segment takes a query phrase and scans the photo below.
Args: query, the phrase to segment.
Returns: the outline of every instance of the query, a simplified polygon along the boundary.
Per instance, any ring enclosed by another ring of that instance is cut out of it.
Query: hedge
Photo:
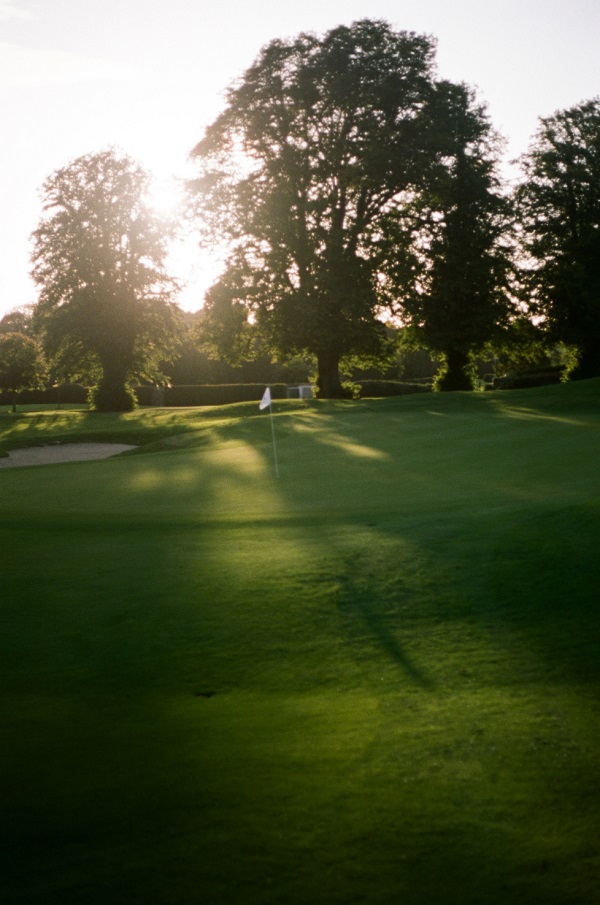
[[[533,388],[560,383],[563,379],[564,367],[562,365],[549,367],[544,369],[540,368],[518,374],[510,375],[500,378],[496,378],[493,382],[493,389],[516,389]]]
[[[87,401],[89,389],[79,384],[74,383],[34,390],[22,390],[17,395],[17,405],[32,405],[47,404],[51,405],[68,404],[85,404]],[[9,390],[2,390],[0,394],[0,405],[12,405],[13,399],[13,393]]]
[[[203,406],[222,405],[247,401],[260,401],[266,388],[266,383],[256,384],[180,385],[171,387],[133,386],[139,405],[144,406]],[[66,384],[59,387],[55,386],[43,389],[22,391],[17,394],[17,404],[26,405],[34,405],[85,404],[88,400],[89,388],[76,384]],[[271,394],[274,399],[286,398],[287,384],[270,384]],[[12,391],[0,391],[0,405],[12,405],[13,399]]]
[[[164,388],[161,394],[162,400],[159,404],[167,406],[202,406],[223,405],[247,401],[260,401],[266,388],[266,384],[230,384],[210,385],[179,385]],[[287,384],[270,384],[272,399],[279,399],[286,398]],[[143,403],[138,395],[141,405]]]
[[[359,391],[360,398],[381,397],[385,397],[427,392],[432,392],[431,382],[406,382],[386,380],[368,380],[366,381],[358,381]]]

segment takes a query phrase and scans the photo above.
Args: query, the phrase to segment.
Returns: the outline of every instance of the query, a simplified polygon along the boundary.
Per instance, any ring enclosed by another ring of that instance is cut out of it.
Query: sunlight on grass
[[[152,490],[158,489],[164,484],[165,478],[164,471],[160,469],[146,466],[137,468],[135,472],[131,477],[129,481],[129,488],[132,492],[142,494]]]
[[[317,439],[324,444],[338,448],[344,452],[360,458],[384,460],[389,459],[389,455],[379,449],[359,443],[342,434],[329,430],[323,430],[322,424],[320,427],[314,424],[303,423],[296,421],[295,426],[295,432],[298,434],[308,433],[313,439]]]
[[[269,420],[257,417],[255,404],[216,411],[152,412],[95,419],[81,413],[55,418],[52,437],[135,437],[141,448],[116,460],[1,472],[0,529],[5,560],[0,651],[3,666],[2,777],[6,901],[98,905],[204,901],[223,905],[388,904],[443,905],[596,905],[598,872],[600,709],[598,701],[600,485],[595,432],[572,422],[599,425],[597,395],[575,389],[511,397],[510,409],[543,413],[561,399],[580,409],[565,422],[513,417],[497,401],[454,393],[435,401],[416,399],[281,408],[276,417],[282,477],[275,479]],[[25,417],[28,442],[47,435]]]
[[[271,464],[251,445],[245,443],[237,445],[233,448],[229,447],[221,448],[217,451],[207,454],[206,462],[224,472],[229,471],[233,479],[234,475],[236,480],[252,479],[269,474],[272,470]]]
[[[380,450],[357,443],[352,441],[348,438],[335,433],[328,433],[327,436],[322,435],[321,440],[328,445],[336,447],[349,454],[360,458],[386,460],[390,458],[389,456]]]
[[[523,407],[517,408],[513,408],[509,406],[502,406],[501,411],[507,417],[519,420],[538,420],[553,423],[563,424],[572,426],[589,428],[590,422],[582,419],[578,419],[567,417],[563,415],[556,415],[545,412],[544,413]]]

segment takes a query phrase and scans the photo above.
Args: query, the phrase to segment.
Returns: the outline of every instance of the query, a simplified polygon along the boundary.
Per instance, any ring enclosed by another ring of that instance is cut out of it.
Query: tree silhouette
[[[224,273],[207,297],[207,321],[234,353],[245,350],[249,319],[272,350],[282,354],[307,353],[317,358],[319,394],[329,397],[342,395],[338,364],[346,356],[379,355],[386,344],[386,331],[379,317],[382,302],[380,270],[385,263],[379,244],[403,194],[422,185],[438,151],[432,138],[429,105],[434,95],[433,61],[434,43],[429,37],[394,31],[382,21],[365,20],[336,28],[321,37],[304,33],[292,41],[273,40],[228,93],[227,106],[192,152],[201,174],[189,187],[205,241],[212,242],[216,236],[228,243],[229,256]]]
[[[441,159],[436,179],[432,180],[418,199],[417,217],[424,223],[415,233],[415,257],[421,265],[414,268],[416,278],[414,290],[404,301],[404,319],[415,328],[420,340],[429,350],[442,356],[444,364],[437,380],[437,388],[447,390],[469,390],[473,388],[473,358],[507,321],[509,313],[508,280],[510,257],[507,241],[510,232],[509,205],[502,193],[497,173],[497,139],[492,131],[484,108],[475,103],[471,92],[464,86],[442,83],[439,87],[439,123],[444,133],[446,152]]]
[[[47,372],[46,365],[42,351],[38,343],[31,337],[19,332],[12,331],[0,334],[0,389],[12,392],[12,411],[16,413],[17,395],[20,391],[27,389],[36,389],[42,386]]]
[[[542,120],[529,152],[522,159],[525,178],[516,193],[523,243],[525,298],[533,313],[543,317],[551,339],[576,345],[579,350],[579,363],[572,377],[590,377],[600,375],[600,99],[596,98],[558,112]]]
[[[44,216],[34,235],[33,275],[41,290],[35,313],[36,326],[52,356],[74,368],[88,357],[100,367],[102,375],[93,400],[97,409],[126,411],[136,403],[126,384],[131,375],[155,373],[159,360],[170,352],[177,334],[177,308],[173,301],[175,285],[165,271],[167,229],[144,203],[149,178],[137,163],[111,150],[83,156],[56,172],[43,184]]]

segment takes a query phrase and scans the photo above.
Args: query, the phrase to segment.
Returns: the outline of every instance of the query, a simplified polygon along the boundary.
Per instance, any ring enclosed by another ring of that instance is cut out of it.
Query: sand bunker
[[[89,460],[95,460],[107,458],[135,448],[135,446],[125,444],[109,443],[73,443],[71,444],[58,444],[13,450],[8,453],[8,458],[0,458],[0,468],[53,464]]]

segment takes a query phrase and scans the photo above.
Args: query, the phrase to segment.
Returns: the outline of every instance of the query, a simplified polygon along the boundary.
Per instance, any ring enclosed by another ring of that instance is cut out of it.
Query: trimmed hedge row
[[[248,401],[260,401],[266,388],[266,384],[232,384],[210,385],[178,385],[154,390],[154,399],[160,394],[162,401],[145,403],[137,390],[149,388],[135,388],[140,404],[158,404],[168,406],[202,406],[223,405]],[[272,384],[270,388],[272,398],[277,399],[286,398],[287,384]]]
[[[493,389],[517,389],[532,388],[561,383],[563,378],[564,368],[562,365],[539,369],[532,369],[531,371],[520,374],[513,375],[493,380]]]
[[[431,382],[412,383],[398,381],[372,380],[357,382],[360,398],[379,397],[385,397],[427,392],[431,392]]]
[[[27,405],[52,404],[83,404],[87,402],[89,389],[79,384],[66,384],[35,390],[23,390],[17,394],[17,404]],[[11,405],[13,401],[13,392],[8,390],[2,390],[0,394],[0,405]]]
[[[169,387],[137,386],[133,388],[139,404],[143,406],[203,406],[222,405],[247,401],[260,401],[267,384],[255,384],[191,385],[182,385]],[[88,400],[89,388],[76,384],[68,384],[58,387],[52,387],[39,390],[26,390],[17,394],[17,404],[26,405],[34,405],[85,404]],[[271,394],[274,399],[286,398],[287,384],[271,384]],[[11,391],[0,391],[0,405],[12,405],[13,395]]]
[[[224,384],[220,385],[185,385],[162,388],[142,387],[135,388],[139,403],[145,405],[186,406],[200,406],[221,405],[246,401],[260,401],[264,392],[265,384]],[[357,381],[360,398],[404,395],[431,391],[431,383],[412,383],[396,381],[375,380]],[[270,384],[272,399],[283,399],[287,397],[288,384]]]
[[[185,407],[223,405],[249,401],[261,401],[266,384],[252,384],[178,385],[170,387],[138,386],[133,388],[139,404],[143,406]],[[68,404],[85,404],[88,400],[88,388],[77,384],[66,384],[59,387],[52,387],[41,390],[29,390],[20,392],[17,396],[17,404],[28,405],[47,404],[51,405]],[[396,381],[374,380],[357,381],[360,398],[396,396],[432,391],[429,383],[412,383]],[[286,399],[288,384],[270,384],[272,399]],[[12,393],[4,390],[0,395],[0,405],[12,405]]]

